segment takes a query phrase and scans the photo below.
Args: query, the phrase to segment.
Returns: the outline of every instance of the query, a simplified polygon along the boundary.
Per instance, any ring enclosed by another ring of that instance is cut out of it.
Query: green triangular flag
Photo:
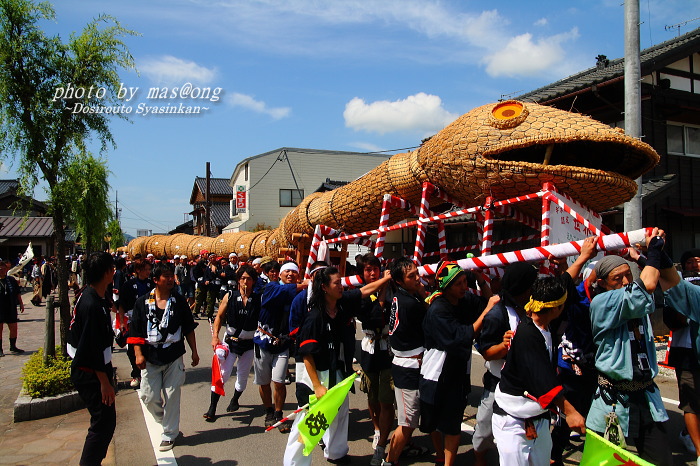
[[[327,391],[327,392],[320,400],[316,400],[315,395],[310,396],[310,403],[311,407],[299,424],[300,441],[304,443],[303,455],[309,456],[337,415],[339,409],[346,397],[356,377],[354,373],[348,377]]]
[[[652,466],[652,464],[640,458],[628,451],[606,440],[602,437],[591,430],[587,429],[583,455],[580,464],[582,466]]]

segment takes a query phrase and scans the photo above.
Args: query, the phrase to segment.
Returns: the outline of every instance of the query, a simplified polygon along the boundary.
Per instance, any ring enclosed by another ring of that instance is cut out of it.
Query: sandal
[[[286,434],[290,432],[291,431],[292,423],[291,421],[287,420],[278,426],[279,431],[284,434]]]
[[[404,447],[400,457],[409,458],[415,458],[423,456],[428,454],[429,450],[427,447],[416,445],[411,443]]]

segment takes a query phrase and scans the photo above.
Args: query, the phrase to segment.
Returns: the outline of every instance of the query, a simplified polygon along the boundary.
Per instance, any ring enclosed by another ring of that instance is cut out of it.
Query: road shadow
[[[200,466],[204,465],[227,466],[234,466],[240,464],[234,460],[228,460],[222,461],[212,462],[211,458],[198,457],[191,455],[185,455],[177,457],[177,465],[195,465]]]

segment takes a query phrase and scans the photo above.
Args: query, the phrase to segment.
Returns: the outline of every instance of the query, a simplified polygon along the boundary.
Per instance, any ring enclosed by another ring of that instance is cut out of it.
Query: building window
[[[304,197],[304,190],[288,189],[280,189],[279,191],[280,207],[293,207],[297,206],[301,202]]]
[[[700,127],[683,125],[667,124],[667,150],[669,154],[688,156],[695,157],[700,157]]]

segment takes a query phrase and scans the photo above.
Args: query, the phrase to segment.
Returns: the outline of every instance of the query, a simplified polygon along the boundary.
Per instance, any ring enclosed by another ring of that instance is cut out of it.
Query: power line
[[[158,222],[154,223],[154,222],[145,218],[130,208],[122,201],[122,206],[135,215],[141,220],[145,222],[158,229],[169,230],[169,228],[166,224],[162,224],[158,225]]]

